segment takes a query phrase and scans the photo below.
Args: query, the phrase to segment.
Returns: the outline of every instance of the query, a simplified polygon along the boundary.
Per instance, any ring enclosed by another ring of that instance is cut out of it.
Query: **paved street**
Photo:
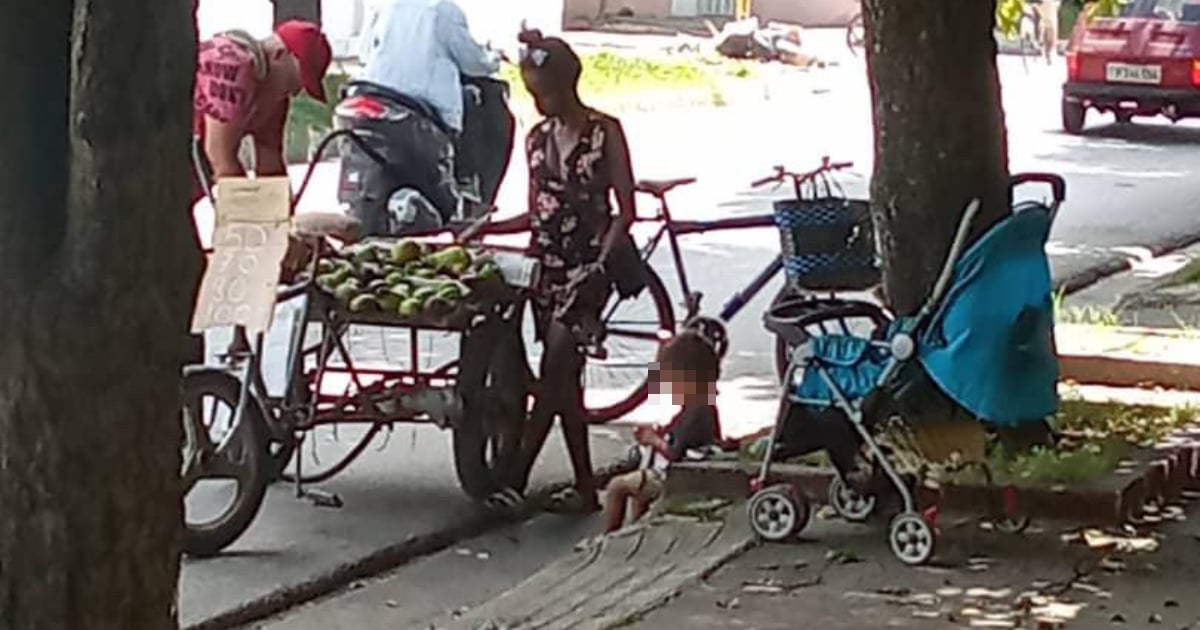
[[[455,486],[448,438],[432,430],[401,428],[384,451],[369,450],[364,460],[326,488],[341,494],[347,506],[339,510],[315,508],[291,498],[288,487],[274,487],[257,521],[229,555],[213,561],[187,561],[180,592],[183,622],[192,624],[288,589],[301,589],[333,571],[418,538],[467,522],[476,512]],[[1066,70],[1002,57],[1001,62],[1013,171],[1050,170],[1067,176],[1070,196],[1052,235],[1051,251],[1056,276],[1060,281],[1137,252],[1200,233],[1198,185],[1192,181],[1200,151],[1200,128],[1189,123],[1171,127],[1162,122],[1119,126],[1097,119],[1086,137],[1070,137],[1058,131],[1058,86]],[[677,218],[700,219],[769,212],[769,201],[787,191],[751,191],[746,184],[781,163],[798,170],[814,166],[822,155],[855,162],[859,174],[870,174],[872,149],[869,101],[862,62],[842,56],[841,65],[809,73],[774,69],[780,75],[749,93],[730,93],[726,108],[624,114],[623,118],[639,177],[697,176],[701,182],[670,196]],[[731,325],[732,349],[724,373],[736,400],[723,415],[724,425],[751,428],[767,421],[774,397],[771,339],[761,330],[760,315],[776,288],[772,286]],[[690,280],[706,294],[706,311],[712,312],[778,252],[778,236],[772,229],[689,237],[684,242]],[[331,210],[336,166],[322,165],[301,210]],[[504,214],[523,207],[525,180],[520,149],[499,203]],[[567,478],[560,438],[552,437],[542,480]],[[612,437],[597,435],[598,462],[625,451]],[[678,303],[679,295],[662,255],[654,260]],[[844,178],[849,194],[865,194],[866,178]],[[561,541],[538,551],[547,554],[562,547]],[[662,415],[658,408],[647,408],[642,415]],[[651,212],[650,200],[643,200],[642,214]],[[201,226],[211,221],[201,211]]]

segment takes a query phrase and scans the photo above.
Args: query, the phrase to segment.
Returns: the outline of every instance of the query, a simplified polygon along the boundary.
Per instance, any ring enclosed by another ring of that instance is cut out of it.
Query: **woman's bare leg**
[[[584,358],[578,349],[575,337],[566,326],[555,323],[550,328],[546,350],[553,354],[551,372],[555,376],[551,381],[551,385],[557,393],[559,402],[558,411],[562,420],[562,426],[575,478],[575,488],[582,500],[584,510],[596,510],[600,508],[595,485],[591,458],[586,414],[584,408],[581,380]]]
[[[523,436],[521,458],[514,475],[510,477],[510,486],[523,487],[528,480],[534,465],[543,448],[555,416],[562,417],[564,431],[578,490],[589,507],[597,507],[586,434],[586,420],[583,410],[580,380],[583,358],[578,352],[574,337],[566,326],[558,322],[551,322],[544,335],[544,350],[540,365],[541,380],[530,421]],[[584,437],[582,450],[578,436],[581,429]],[[581,470],[585,473],[581,478]]]
[[[510,487],[523,488],[527,485],[533,467],[543,449],[559,405],[555,391],[543,379],[538,388],[537,396],[522,438],[521,452],[513,472],[507,477]],[[540,373],[544,375],[553,373],[547,370],[554,369],[550,351],[543,352],[540,364]]]

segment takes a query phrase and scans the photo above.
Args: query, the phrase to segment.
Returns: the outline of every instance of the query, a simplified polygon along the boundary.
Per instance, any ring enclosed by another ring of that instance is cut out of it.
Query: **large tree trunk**
[[[191,3],[150,0],[48,0],[25,4],[0,22],[0,71],[8,92],[0,103],[6,134],[0,145],[0,355],[0,630],[153,630],[176,627],[177,542],[181,530],[179,370],[187,345],[186,326],[200,262],[188,213],[190,110],[196,35]]]
[[[304,20],[321,24],[321,0],[273,0],[274,10],[274,24],[279,24],[286,21],[296,19]]]
[[[1007,143],[995,57],[994,24],[995,3],[981,0],[862,0],[867,34],[867,59],[874,106],[875,138],[875,166],[871,195],[880,231],[886,289],[890,304],[900,313],[912,313],[924,301],[945,257],[963,210],[971,198],[978,197],[983,201],[983,212],[974,229],[976,235],[1009,210]]]

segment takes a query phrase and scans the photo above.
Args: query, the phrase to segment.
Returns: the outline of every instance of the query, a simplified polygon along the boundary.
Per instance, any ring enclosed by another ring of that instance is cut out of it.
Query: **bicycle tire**
[[[604,424],[617,419],[631,412],[647,400],[649,393],[648,373],[645,381],[622,399],[607,405],[586,409],[589,424]],[[654,305],[659,329],[673,334],[677,328],[672,304],[664,283],[654,270],[647,263],[644,268],[646,288]],[[610,330],[605,333],[611,336],[613,334]]]
[[[851,19],[846,28],[846,43],[847,47],[853,55],[857,56],[857,50],[865,46],[865,21],[862,13],[858,13]],[[858,34],[857,29],[864,29],[861,38]]]
[[[239,428],[246,460],[245,468],[248,476],[244,484],[239,478],[236,498],[229,508],[216,518],[203,525],[194,525],[188,522],[185,507],[182,549],[187,555],[203,558],[215,556],[238,539],[255,519],[263,504],[268,483],[267,445],[268,441],[266,427],[258,406],[252,403],[247,405]],[[216,371],[206,371],[185,376],[183,383],[183,405],[190,405],[194,400],[202,403],[207,395],[229,406],[231,410],[236,409],[242,384],[230,374]],[[207,430],[202,419],[193,418],[191,430]],[[181,408],[181,421],[186,424],[190,420]],[[195,487],[185,489],[185,499]]]

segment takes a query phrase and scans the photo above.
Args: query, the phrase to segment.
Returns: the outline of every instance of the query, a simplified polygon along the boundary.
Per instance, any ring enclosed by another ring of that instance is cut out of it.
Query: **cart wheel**
[[[506,478],[516,466],[520,456],[529,387],[527,361],[519,329],[505,322],[494,322],[462,335],[456,387],[463,404],[462,418],[454,430],[455,467],[461,488],[475,500],[484,500],[507,482]]]
[[[780,485],[766,488],[754,494],[749,503],[748,510],[752,530],[762,539],[771,542],[780,542],[785,541],[799,534],[807,525],[810,514],[810,507],[806,498],[801,495],[788,485]]]
[[[267,432],[259,407],[254,404],[248,404],[239,423],[233,425],[241,388],[238,380],[228,373],[212,371],[188,375],[183,382],[183,407],[181,415],[184,431],[182,478],[184,487],[184,521],[183,550],[190,555],[201,557],[214,556],[237,539],[251,524],[262,505],[268,481]]]
[[[889,542],[895,556],[906,564],[914,566],[926,563],[933,557],[936,545],[936,535],[933,529],[920,514],[913,512],[899,514],[893,520],[889,529]]]
[[[840,476],[835,476],[830,484],[828,492],[828,499],[835,512],[844,519],[851,522],[862,522],[867,520],[874,511],[876,504],[876,496],[864,496],[844,482]]]

